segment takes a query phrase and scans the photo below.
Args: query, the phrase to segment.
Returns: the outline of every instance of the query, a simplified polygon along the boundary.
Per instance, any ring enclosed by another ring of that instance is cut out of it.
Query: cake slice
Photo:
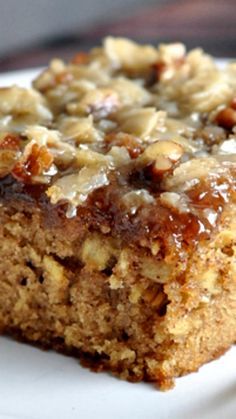
[[[82,363],[97,371],[108,370],[122,378],[132,381],[146,380],[154,382],[162,389],[170,389],[176,377],[195,371],[203,364],[223,354],[236,341],[236,131],[236,67],[234,63],[220,70],[211,58],[198,49],[186,53],[183,44],[161,45],[157,47],[139,45],[125,39],[107,38],[102,46],[87,53],[80,53],[68,64],[56,59],[35,81],[32,90],[14,86],[0,89],[0,329],[2,333],[19,337],[31,342],[79,356]]]

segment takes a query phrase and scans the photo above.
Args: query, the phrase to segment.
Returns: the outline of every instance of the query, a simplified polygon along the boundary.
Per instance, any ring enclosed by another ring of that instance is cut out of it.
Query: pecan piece
[[[168,300],[166,295],[163,290],[162,287],[158,286],[157,287],[156,284],[150,286],[146,289],[143,297],[145,302],[151,307],[155,309],[160,310],[166,305]]]
[[[219,112],[216,117],[216,121],[218,124],[219,125],[226,129],[231,130],[236,124],[236,110],[231,107],[226,107]]]
[[[142,153],[143,149],[142,143],[140,139],[130,134],[120,132],[122,133],[111,133],[107,134],[105,138],[105,142],[110,146],[109,149],[113,146],[124,147],[126,148],[131,158],[136,158]]]
[[[157,156],[154,163],[152,167],[152,170],[153,174],[157,175],[161,175],[163,173],[168,171],[172,168],[173,164],[173,162],[167,157],[160,155],[161,156]]]
[[[141,157],[144,164],[148,164],[152,163],[152,170],[153,174],[161,174],[170,170],[173,166],[182,156],[184,151],[181,145],[172,141],[166,140],[158,141],[148,146],[145,150]]]
[[[12,174],[17,180],[22,181],[26,183],[30,183],[34,181],[33,177],[44,175],[47,170],[49,169],[53,162],[53,156],[48,150],[46,146],[41,146],[36,143],[28,144],[22,157],[16,164],[12,170]]]
[[[166,140],[162,140],[149,145],[146,149],[143,154],[148,161],[154,160],[161,155],[162,156],[168,157],[170,160],[174,162],[178,161],[181,157],[183,153],[183,149],[181,145],[172,141]]]

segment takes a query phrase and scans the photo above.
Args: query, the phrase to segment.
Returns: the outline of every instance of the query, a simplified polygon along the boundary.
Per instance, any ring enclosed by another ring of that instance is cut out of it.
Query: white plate
[[[125,382],[115,378],[106,373],[97,374],[80,367],[77,360],[51,352],[45,352],[28,345],[18,343],[4,337],[0,337],[0,419],[125,419],[236,419],[236,347],[234,347],[221,358],[202,367],[198,373],[191,374],[177,380],[175,389],[163,394],[150,385],[143,383],[133,384]],[[0,85],[8,85],[15,83],[25,86],[29,85],[30,79],[38,73],[37,69],[0,75]]]

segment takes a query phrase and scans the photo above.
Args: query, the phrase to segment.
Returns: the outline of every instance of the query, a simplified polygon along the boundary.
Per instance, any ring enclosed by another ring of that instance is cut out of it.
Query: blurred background
[[[200,45],[210,53],[218,57],[236,57],[236,0],[94,0],[0,0],[0,72],[22,68],[41,66],[46,64],[51,57],[58,56],[67,59],[79,50],[85,50],[100,42],[102,38],[108,34],[130,37],[141,42],[151,42],[155,44],[159,42],[182,41],[190,48]]]

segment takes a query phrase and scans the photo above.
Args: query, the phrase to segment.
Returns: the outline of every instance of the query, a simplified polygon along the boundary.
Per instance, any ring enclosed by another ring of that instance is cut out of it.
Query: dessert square
[[[183,44],[140,45],[126,39],[107,37],[101,47],[77,54],[69,64],[55,58],[35,81],[31,90],[15,86],[0,89],[0,327],[3,333],[77,356],[83,364],[96,371],[107,370],[124,379],[132,381],[149,380],[164,390],[171,388],[176,377],[195,371],[203,364],[221,355],[235,342],[236,336],[236,187],[236,64],[232,63],[220,70],[212,58],[198,48],[187,53]]]

